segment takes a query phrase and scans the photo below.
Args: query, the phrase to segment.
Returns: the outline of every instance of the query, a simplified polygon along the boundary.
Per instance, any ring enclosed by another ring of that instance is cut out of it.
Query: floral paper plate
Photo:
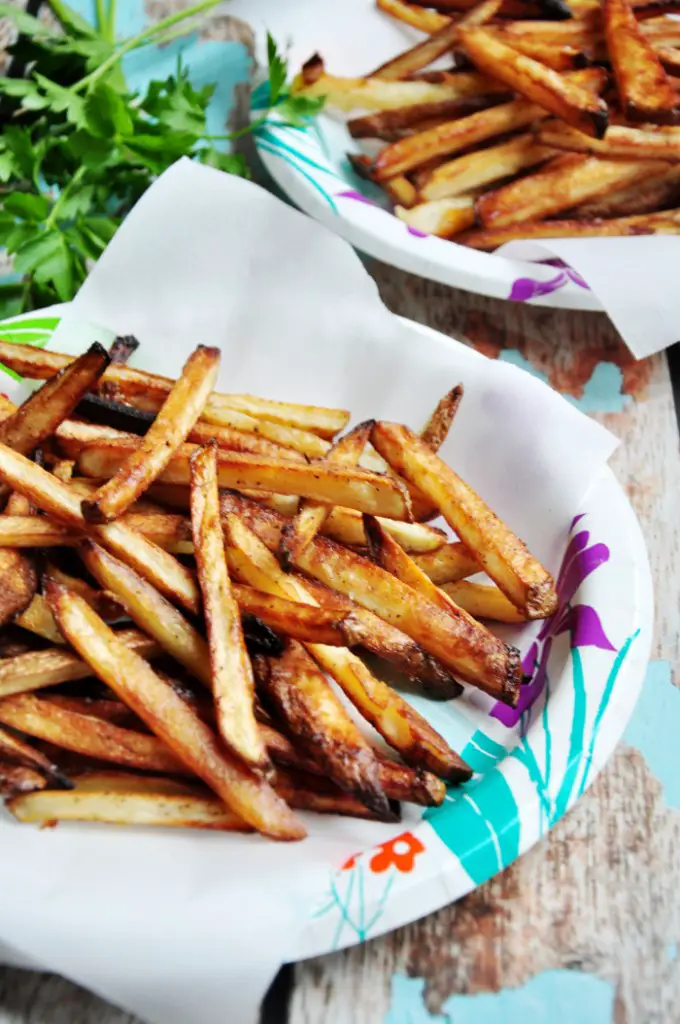
[[[432,280],[488,296],[564,308],[602,310],[601,304],[578,273],[560,264],[520,261],[478,251],[414,230],[393,215],[382,190],[355,175],[345,155],[359,148],[341,120],[324,112],[304,127],[292,127],[272,115],[256,133],[256,145],[266,168],[287,196],[300,208],[365,253],[398,268]],[[271,31],[277,40],[290,42],[289,68],[294,72],[317,50],[326,60],[329,71],[339,75],[361,75],[423,36],[376,10],[374,0],[349,0],[333,5],[306,0],[282,3],[272,0],[234,0],[229,11],[248,21],[255,30],[259,52],[263,57],[265,29]],[[254,111],[266,107],[268,91],[266,85],[253,93]]]
[[[522,641],[523,665],[532,682],[524,688],[519,711],[490,702],[476,706],[467,701],[440,703],[409,697],[473,767],[476,774],[469,784],[450,792],[444,804],[412,821],[407,831],[376,848],[359,852],[338,869],[329,870],[326,891],[314,910],[292,959],[322,954],[360,942],[417,919],[461,897],[503,869],[538,841],[577,801],[611,755],[633,711],[648,659],[652,633],[653,603],[650,573],[643,539],[633,511],[610,470],[605,469],[571,524],[558,578],[559,607],[553,619],[526,627]],[[0,336],[5,340],[48,346],[63,310],[53,309],[3,323]],[[424,344],[442,344],[442,335],[419,325]],[[80,350],[91,338],[71,335],[72,352]],[[1,373],[0,390],[13,391],[14,381]]]

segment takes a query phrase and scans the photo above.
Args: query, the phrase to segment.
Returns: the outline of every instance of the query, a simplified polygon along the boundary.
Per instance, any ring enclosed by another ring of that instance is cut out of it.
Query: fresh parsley
[[[287,83],[288,67],[271,35],[267,39],[270,98],[267,112],[241,131],[218,137],[207,135],[206,113],[216,86],[195,89],[180,61],[174,74],[163,81],[152,80],[143,94],[129,91],[119,64],[124,54],[150,43],[165,43],[198,27],[196,19],[220,0],[206,0],[168,17],[125,41],[115,40],[116,0],[96,0],[96,25],[91,25],[63,0],[47,0],[61,28],[58,32],[11,4],[0,2],[0,17],[11,19],[19,36],[8,49],[12,64],[6,77],[0,77],[0,243],[12,257],[18,281],[0,286],[0,318],[72,298],[125,215],[157,176],[183,155],[233,174],[250,176],[243,156],[218,147],[260,126],[273,109],[288,123],[298,124],[319,110],[322,102],[292,95]]]

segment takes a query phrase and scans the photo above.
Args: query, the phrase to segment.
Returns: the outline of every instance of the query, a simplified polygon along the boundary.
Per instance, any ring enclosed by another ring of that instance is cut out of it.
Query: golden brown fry
[[[48,605],[42,594],[36,593],[25,611],[15,617],[15,623],[25,629],[55,644],[63,644],[63,639],[57,627]]]
[[[165,593],[193,612],[198,612],[200,605],[198,587],[191,573],[164,550],[123,522],[87,527],[82,515],[79,497],[75,491],[20,454],[0,444],[0,474],[13,488],[26,496],[45,512],[77,531],[85,530],[98,539],[110,550],[120,554],[125,561],[141,572]]]
[[[354,795],[375,812],[383,814],[390,810],[380,781],[379,766],[376,754],[346,711],[315,662],[302,645],[294,641],[288,641],[282,656],[268,659],[257,657],[258,691],[275,710],[277,715],[306,751],[318,759],[326,775],[345,791]]]
[[[4,625],[16,616],[26,610],[35,595],[38,585],[37,573],[31,559],[17,550],[6,548],[0,550],[0,626]]]
[[[0,698],[53,686],[66,682],[82,679],[92,674],[88,664],[71,651],[55,648],[30,652],[0,659]],[[155,657],[162,652],[156,641],[135,629],[125,629],[116,634],[119,640],[145,658]]]
[[[454,542],[445,545],[435,551],[414,555],[414,562],[438,585],[447,582],[454,582],[475,574],[481,571],[481,567],[471,552],[461,542]]]
[[[419,104],[456,100],[485,93],[490,94],[506,91],[507,87],[476,72],[457,72],[454,76],[455,82],[448,81],[444,84],[426,82],[421,80],[399,81],[387,81],[377,78],[344,78],[324,73],[313,85],[304,85],[298,77],[292,84],[292,93],[312,98],[325,97],[328,104],[348,112],[355,109],[376,110],[385,110]]]
[[[301,839],[305,834],[304,827],[266,782],[230,759],[222,749],[216,736],[169,686],[159,678],[145,661],[125,646],[82,599],[59,584],[49,582],[46,594],[62,633],[94,670],[172,751],[220,797],[234,813],[264,834],[280,840]]]
[[[212,686],[212,673],[208,644],[198,632],[171,603],[141,576],[127,565],[93,542],[86,539],[80,549],[84,564],[101,586],[115,595],[131,619],[146,633],[153,637],[164,650],[182,664],[208,688]]]
[[[404,0],[375,0],[378,8],[398,20],[424,32],[430,34],[438,31],[450,23],[451,19],[434,11],[426,10]]]
[[[378,517],[384,528],[408,551],[416,552],[433,551],[442,546],[446,541],[446,536],[439,528],[420,523],[410,523]],[[365,545],[365,539],[361,514],[352,510],[334,507],[320,532],[342,543],[358,546]]]
[[[665,71],[670,74],[676,76],[680,75],[680,50],[676,47],[671,47],[657,46],[655,51]]]
[[[421,131],[447,121],[463,117],[497,104],[503,99],[508,100],[512,98],[509,92],[505,97],[501,94],[468,97],[463,99],[415,105],[387,110],[354,118],[347,122],[347,127],[351,136],[358,139],[373,138],[394,141],[410,130]],[[369,180],[373,179],[371,158],[362,154],[347,154],[356,171]],[[387,188],[395,179],[391,178],[382,183]]]
[[[368,631],[359,617],[350,610],[339,613],[301,604],[239,584],[235,582],[232,587],[235,598],[242,613],[256,616],[276,631],[297,640],[321,643],[331,646],[354,646],[363,643]]]
[[[44,775],[33,769],[11,763],[0,758],[0,796],[8,800],[17,796],[28,794],[46,788],[48,783]]]
[[[613,68],[621,104],[626,115],[630,120],[665,124],[677,124],[680,119],[680,98],[651,42],[646,36],[627,0],[603,0],[603,23],[608,52]]]
[[[270,491],[295,495],[398,519],[408,519],[410,514],[407,503],[407,496],[394,477],[381,476],[359,468],[352,469],[320,463],[298,463],[218,450],[218,486]],[[83,450],[78,457],[79,469],[86,475],[99,478],[111,476],[125,460],[128,453],[137,449],[136,440],[121,437],[95,443]],[[162,482],[186,485],[189,481],[189,459],[195,449],[193,445],[183,445],[172,457],[161,477]]]
[[[474,201],[468,197],[461,196],[453,198],[440,199],[420,204],[410,209],[397,206],[394,213],[414,230],[444,238],[452,238],[471,227],[475,221]]]
[[[121,604],[113,594],[104,590],[97,590],[85,581],[64,572],[53,564],[48,564],[46,573],[50,578],[76,592],[108,623],[116,622],[125,617],[125,612]]]
[[[387,194],[393,204],[399,204],[407,208],[415,204],[418,198],[418,191],[405,175],[398,175],[383,182],[383,187]]]
[[[436,200],[449,196],[455,196],[516,174],[525,169],[543,162],[555,154],[548,144],[540,144],[532,133],[526,132],[503,143],[470,153],[444,163],[433,171],[420,191],[424,200]]]
[[[194,828],[234,832],[252,831],[247,824],[215,797],[190,794],[171,794],[135,791],[136,781],[132,775],[131,792],[111,788],[104,777],[100,781],[101,789],[77,789],[67,793],[51,790],[20,795],[9,800],[6,806],[18,821],[26,823],[44,823],[58,821],[98,822],[119,825]]]
[[[429,724],[386,684],[375,678],[363,662],[348,650],[313,644],[306,647],[318,663],[338,684],[349,699],[390,745],[400,753],[406,762],[417,767],[424,767],[450,781],[461,781],[471,776],[468,767]],[[229,538],[227,548],[229,563],[251,585],[307,603],[316,603],[311,593],[301,581],[284,573],[264,543],[237,516],[229,515],[228,520]]]
[[[555,159],[536,173],[517,180],[479,198],[476,204],[477,215],[483,226],[490,228],[498,228],[545,218],[567,209],[616,187],[625,187],[644,180],[647,175],[656,173],[664,167],[663,163],[641,160],[606,160],[595,157],[570,154]]]
[[[406,427],[380,421],[373,430],[373,442],[380,452],[397,470],[413,480],[438,506],[447,522],[471,551],[490,577],[514,604],[530,618],[543,618],[553,613],[557,604],[557,596],[551,576],[531,554],[526,547],[463,480]]]
[[[87,521],[98,523],[107,522],[123,514],[129,507],[163,471],[175,452],[185,440],[191,428],[199,417],[218,375],[220,360],[220,349],[199,346],[188,359],[181,374],[138,447],[128,456],[112,478],[91,497],[82,501],[82,510]]]
[[[604,101],[568,78],[563,76],[530,57],[515,50],[490,32],[482,28],[466,28],[460,30],[460,40],[464,51],[476,67],[501,81],[531,102],[536,104],[587,134],[603,138],[608,122],[608,108]]]
[[[284,769],[280,768],[276,770],[275,789],[290,806],[296,809],[325,814],[337,814],[392,823],[400,821],[400,811],[398,805],[386,803],[384,811],[377,812],[369,808],[355,797],[340,790],[331,780],[296,769]]]
[[[282,532],[280,552],[284,565],[292,564],[293,557],[306,546],[322,528],[330,515],[331,507],[315,501],[303,500],[297,513],[291,522],[287,523]],[[338,440],[326,458],[325,463],[330,466],[350,468],[356,467],[363,453],[373,427],[374,421],[370,420],[360,424],[344,437]]]
[[[34,770],[49,778],[53,783],[57,783],[61,786],[70,786],[69,782],[59,768],[53,764],[45,754],[35,749],[26,742],[3,729],[0,729],[0,757],[3,762],[9,761]]]
[[[588,54],[581,48],[563,43],[545,42],[539,38],[527,36],[506,37],[502,25],[494,27],[493,32],[501,41],[508,41],[514,50],[527,56],[558,72],[582,68],[588,63]]]
[[[446,594],[460,607],[467,611],[476,618],[482,618],[506,623],[517,624],[527,621],[522,614],[497,587],[472,582],[465,580],[457,582],[444,583],[441,589]]]
[[[680,205],[680,167],[665,165],[664,170],[651,174],[642,181],[632,186],[620,189],[580,204],[570,211],[570,215],[579,219],[590,220],[601,218],[608,218],[655,212],[659,210]]]
[[[43,517],[27,516],[2,516],[0,520],[0,548],[58,547],[75,545],[83,535],[83,532],[76,532]],[[190,538],[190,526],[186,517],[163,513],[141,513],[131,512],[122,517],[120,524],[140,534],[166,550],[178,553],[192,553],[193,544]]]
[[[614,237],[635,236],[647,234],[680,234],[680,209],[643,214],[619,218],[584,220],[554,220],[517,224],[506,228],[484,229],[470,232],[462,241],[470,247],[487,251],[492,251],[506,242],[519,239],[573,237]]]
[[[106,698],[74,697],[58,693],[50,693],[41,695],[41,700],[64,709],[92,717],[99,718],[112,724],[140,732],[147,732],[145,725],[128,707],[118,700]]]
[[[680,162],[680,127],[657,127],[653,130],[614,125],[610,127],[605,138],[601,140],[593,139],[567,125],[556,122],[548,122],[540,127],[538,134],[539,141],[554,149],[594,154],[607,158],[616,158],[666,160],[672,162]]]
[[[513,707],[518,697],[521,680],[519,653],[506,645],[469,616],[458,609],[446,612],[402,582],[361,556],[322,538],[317,539],[296,557],[294,564],[305,573],[342,592],[409,635],[453,672]]]
[[[186,774],[187,770],[182,762],[155,736],[121,728],[98,718],[80,714],[28,694],[20,694],[0,701],[0,721],[27,734],[90,757],[142,770]]]
[[[210,684],[216,705],[218,730],[228,749],[252,768],[266,771],[271,765],[258,731],[253,709],[254,695],[254,677],[243,634],[239,609],[232,591],[226,563],[219,507],[216,450],[215,446],[208,446],[195,452],[190,461],[191,483],[191,521],[198,576],[203,598],[203,607],[209,645]]]

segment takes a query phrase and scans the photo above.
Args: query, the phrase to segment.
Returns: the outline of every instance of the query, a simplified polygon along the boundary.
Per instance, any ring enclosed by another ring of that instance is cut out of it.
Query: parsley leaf
[[[270,92],[270,105],[274,106],[279,99],[287,77],[287,62],[278,52],[277,44],[269,32],[267,34],[267,47],[268,69]]]

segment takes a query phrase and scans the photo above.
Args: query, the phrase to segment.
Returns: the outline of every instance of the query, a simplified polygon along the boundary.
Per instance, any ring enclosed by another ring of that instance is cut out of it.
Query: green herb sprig
[[[268,35],[269,110],[250,126],[226,136],[208,136],[206,126],[207,109],[216,86],[194,89],[180,60],[175,74],[162,81],[152,80],[143,94],[129,91],[119,63],[125,54],[150,43],[163,44],[198,27],[197,19],[220,1],[207,0],[165,18],[124,42],[115,40],[116,0],[96,0],[96,23],[93,27],[63,0],[48,0],[62,30],[58,33],[9,3],[0,3],[0,16],[13,20],[19,39],[9,48],[13,62],[29,69],[26,77],[0,77],[0,243],[12,257],[18,281],[0,286],[0,318],[72,298],[126,214],[155,178],[183,155],[230,173],[250,176],[242,154],[225,152],[216,147],[258,127],[273,109],[294,124],[317,112],[322,103],[291,95],[286,83],[288,68],[273,39]]]

